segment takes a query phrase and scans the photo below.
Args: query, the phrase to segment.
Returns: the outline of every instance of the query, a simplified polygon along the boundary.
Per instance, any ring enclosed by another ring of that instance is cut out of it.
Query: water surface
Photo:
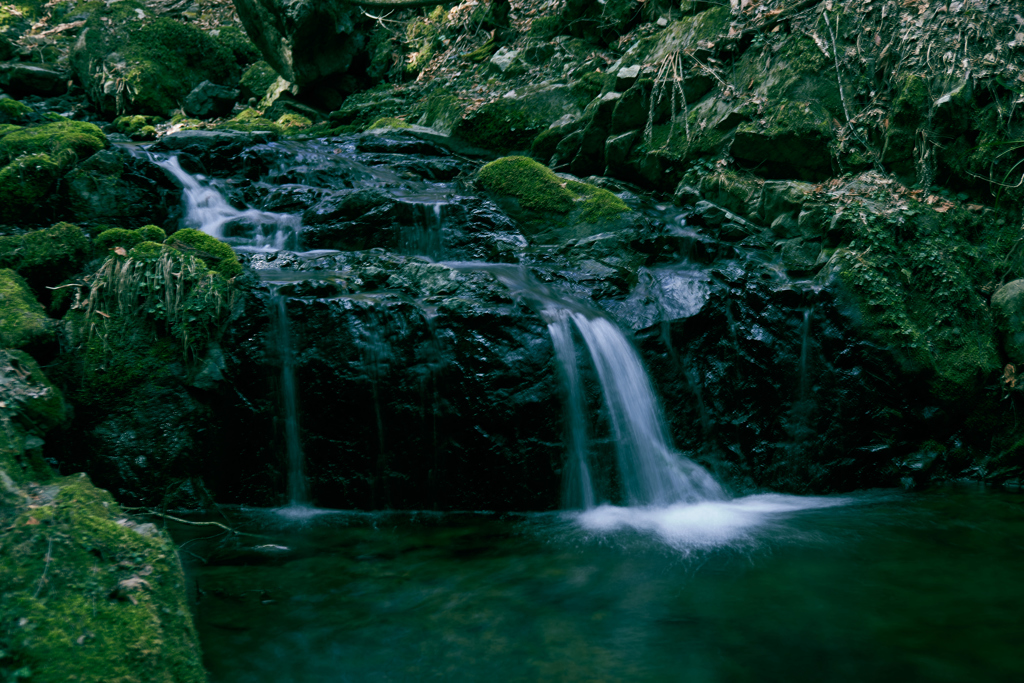
[[[964,486],[923,493],[871,492],[839,497],[802,498],[772,495],[659,509],[598,508],[587,512],[526,515],[230,510],[231,521],[260,536],[210,537],[213,527],[178,528],[198,588],[197,619],[207,666],[214,682],[423,681],[1017,681],[1024,680],[1021,615],[1024,607],[1024,497]]]

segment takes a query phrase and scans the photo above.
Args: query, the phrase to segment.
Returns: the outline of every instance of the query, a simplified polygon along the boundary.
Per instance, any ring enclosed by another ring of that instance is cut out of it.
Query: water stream
[[[187,525],[172,528],[187,553],[206,665],[215,683],[442,680],[449,681],[683,681],[695,683],[758,681],[1012,681],[1024,677],[1024,659],[1019,654],[1024,509],[1020,497],[961,486],[928,495],[880,492],[818,497],[766,494],[730,498],[709,472],[674,448],[658,397],[637,348],[607,313],[533,276],[524,265],[445,261],[446,267],[492,275],[542,320],[550,339],[564,407],[563,512],[541,514],[346,512],[313,508],[305,470],[296,355],[303,340],[292,332],[288,289],[268,276],[267,313],[278,363],[289,509],[223,509],[232,525],[260,536],[212,536]],[[220,181],[187,173],[173,156],[156,159],[183,187],[185,222],[248,252],[302,251],[303,225],[298,215],[232,206]],[[312,159],[337,153],[346,188],[369,186],[413,207],[414,221],[397,236],[398,249],[433,262],[452,257],[445,239],[452,186],[441,183],[409,185],[387,167],[368,168],[334,149],[310,146],[290,151]],[[400,336],[383,311],[366,315],[353,345],[368,379],[377,436],[376,468],[384,472],[392,453],[387,431],[408,428],[385,420],[383,382],[391,373],[392,341]],[[648,271],[661,315],[695,316],[708,294],[705,276]],[[799,354],[792,420],[796,444],[814,398],[813,308],[801,310]],[[684,372],[698,407],[695,422],[705,435],[712,430],[691,351],[675,348],[666,325],[660,337]],[[421,385],[422,401],[435,401],[443,355],[428,306],[430,335],[421,344],[436,361]],[[727,356],[741,359],[741,329],[727,301],[722,341]],[[620,495],[610,497],[596,481],[605,450],[614,460]],[[323,173],[312,163],[291,175],[314,189]],[[433,405],[422,408],[433,442],[436,448],[439,410]],[[374,492],[374,506],[388,506],[384,489]],[[438,454],[416,454],[437,466]]]

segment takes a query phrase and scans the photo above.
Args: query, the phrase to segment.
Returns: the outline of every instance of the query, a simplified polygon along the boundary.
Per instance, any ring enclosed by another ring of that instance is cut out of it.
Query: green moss
[[[33,112],[32,108],[12,98],[4,98],[0,100],[0,124],[21,124],[26,122]]]
[[[261,113],[257,110],[252,108],[248,108],[231,119],[214,127],[217,129],[224,130],[234,130],[246,132],[269,131],[281,134],[284,132],[284,128],[278,124],[262,117]]]
[[[549,40],[560,34],[565,25],[560,15],[546,15],[534,18],[530,25],[529,32],[529,36],[542,40]]]
[[[134,232],[142,237],[143,241],[148,241],[162,243],[166,240],[166,234],[164,230],[158,226],[150,224],[151,225],[145,225],[135,230]]]
[[[409,53],[406,58],[405,71],[410,74],[417,73],[427,66],[442,43],[442,26],[447,18],[447,12],[439,5],[435,9],[425,16],[414,19],[406,25],[405,38],[406,49]]]
[[[615,79],[614,75],[594,71],[584,75],[571,85],[572,91],[578,96],[580,106],[584,106],[603,93],[608,91],[613,87]]]
[[[29,232],[22,236],[21,256],[17,270],[36,287],[47,285],[54,285],[77,273],[91,254],[92,247],[90,239],[79,227],[69,223],[63,222],[46,229]]]
[[[979,389],[980,378],[1000,367],[990,312],[977,290],[991,275],[990,254],[970,242],[962,228],[972,219],[965,213],[938,214],[922,204],[911,203],[905,209],[880,211],[863,204],[853,204],[839,218],[836,225],[852,243],[840,258],[842,280],[853,293],[870,331],[886,344],[895,349],[909,366],[932,370],[930,389],[937,398],[949,401],[965,401]]]
[[[464,60],[476,63],[481,63],[488,60],[500,48],[500,43],[492,37],[479,47],[463,55]]]
[[[0,236],[0,268],[17,268],[21,258],[21,235],[12,235],[10,236]]]
[[[226,278],[231,278],[241,273],[242,269],[234,252],[230,246],[203,232],[193,229],[184,229],[176,232],[167,239],[166,244],[186,254],[192,255],[204,262],[210,269],[219,273]]]
[[[531,146],[531,156],[544,162],[550,160],[556,150],[558,144],[564,136],[558,131],[549,129],[543,132],[535,138]]]
[[[34,218],[41,212],[45,198],[50,195],[50,191],[60,174],[60,165],[49,154],[33,154],[20,157],[0,169],[0,222],[21,221]]]
[[[372,130],[380,128],[410,128],[412,125],[401,119],[390,117],[384,117],[376,120],[372,123],[365,127],[365,130]]]
[[[0,269],[0,348],[17,349],[52,340],[53,330],[43,308],[36,299],[26,282],[16,273],[9,269]]]
[[[144,236],[137,231],[129,230],[121,228],[112,228],[102,232],[94,238],[93,243],[96,250],[101,253],[105,253],[117,247],[122,247],[128,249],[145,240]]]
[[[898,94],[892,106],[893,122],[899,126],[910,126],[915,128],[922,124],[931,106],[931,101],[926,80],[917,74],[905,73],[900,78],[898,84],[899,89]]]
[[[202,683],[205,679],[196,636],[185,597],[184,577],[171,541],[152,525],[142,527],[130,520],[107,493],[95,488],[83,474],[60,479],[50,485],[58,489],[53,501],[31,509],[19,506],[0,538],[0,544],[5,560],[0,566],[0,647],[4,654],[2,669],[14,681],[19,670],[31,672],[29,680],[39,683],[91,681]]]
[[[309,128],[313,122],[308,118],[298,114],[292,113],[288,113],[279,117],[275,123],[287,131],[295,132]]]
[[[232,25],[220,27],[215,40],[226,48],[233,56],[236,63],[240,66],[252,64],[260,59],[260,51],[240,27]]]
[[[538,117],[527,104],[506,98],[501,98],[484,106],[463,118],[458,124],[456,134],[472,145],[486,149],[493,149],[503,152],[529,150],[535,137],[547,129],[551,121]]]
[[[513,212],[518,214],[519,222],[535,241],[543,243],[559,242],[572,237],[579,237],[614,228],[614,223],[630,210],[621,199],[608,191],[586,183],[564,180],[545,167],[530,158],[512,156],[496,160],[484,166],[480,171],[478,180],[482,188],[504,200],[514,200]]]
[[[24,381],[32,387],[32,391],[22,395],[18,408],[19,412],[16,420],[24,431],[38,435],[42,435],[48,430],[64,423],[67,418],[67,406],[62,393],[46,376],[33,358],[23,351],[7,349],[8,363],[15,363]]]
[[[240,80],[240,86],[249,97],[263,98],[269,89],[277,79],[278,75],[269,64],[264,61],[258,61],[254,63],[245,71]]]
[[[62,153],[70,153],[80,160],[86,158],[95,152],[105,148],[107,144],[106,137],[98,127],[91,123],[61,119],[55,122],[20,129],[9,133],[0,139],[0,156],[8,160],[27,154],[50,154],[55,158]]]

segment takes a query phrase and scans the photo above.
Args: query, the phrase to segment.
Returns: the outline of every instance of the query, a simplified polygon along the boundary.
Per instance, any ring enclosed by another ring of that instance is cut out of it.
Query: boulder
[[[69,74],[45,67],[26,64],[7,64],[0,66],[0,88],[15,98],[19,98],[31,95],[42,97],[54,97],[62,95],[68,91]]]
[[[202,118],[222,117],[230,114],[235,103],[239,97],[239,90],[215,84],[209,81],[203,81],[192,90],[185,99],[182,108],[187,115]]]
[[[994,324],[1002,339],[1003,349],[1009,361],[1014,364],[1024,364],[1024,279],[1018,279],[1010,282],[999,288],[992,296],[991,303]]]
[[[53,328],[43,309],[23,279],[11,269],[0,269],[0,348],[15,349],[30,348],[53,341]]]
[[[286,80],[301,88],[333,76],[347,74],[357,55],[366,51],[373,21],[365,17],[358,6],[320,0],[298,0],[292,3],[281,0],[234,0],[235,7],[247,33],[271,67]]]

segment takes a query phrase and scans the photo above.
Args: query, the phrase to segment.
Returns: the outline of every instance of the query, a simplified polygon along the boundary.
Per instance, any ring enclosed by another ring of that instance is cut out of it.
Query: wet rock
[[[124,149],[116,148],[99,152],[80,164],[64,178],[61,189],[71,220],[84,225],[115,224],[128,229],[150,224],[161,225],[174,223],[181,210],[180,189],[163,170],[145,158],[132,155]]]
[[[215,84],[209,81],[203,81],[192,90],[184,100],[183,109],[186,114],[199,118],[223,117],[229,115],[239,97],[239,90]]]
[[[557,501],[562,454],[559,397],[551,371],[552,351],[543,322],[525,307],[512,303],[508,290],[485,273],[457,272],[447,267],[379,252],[340,255],[294,263],[306,273],[329,272],[355,286],[374,281],[374,295],[287,299],[301,417],[302,439],[314,501],[326,507],[380,507],[460,509],[545,509]],[[267,290],[257,285],[247,296],[246,315],[229,331],[227,375],[244,398],[221,408],[220,414],[230,415],[235,424],[222,452],[225,476],[216,484],[222,499],[275,502],[283,489],[279,413],[273,382],[280,369],[267,307]],[[397,286],[401,295],[387,291]]]
[[[25,64],[0,65],[0,88],[15,98],[19,98],[31,95],[43,97],[53,97],[62,95],[67,92],[69,76],[63,72],[44,67]]]
[[[831,157],[828,144],[832,138],[831,117],[817,102],[786,101],[780,104],[763,126],[755,123],[743,123],[738,127],[730,149],[734,157],[740,161],[759,166],[759,172],[770,177],[790,178],[795,177],[807,180],[819,180],[828,176],[831,171]]]

